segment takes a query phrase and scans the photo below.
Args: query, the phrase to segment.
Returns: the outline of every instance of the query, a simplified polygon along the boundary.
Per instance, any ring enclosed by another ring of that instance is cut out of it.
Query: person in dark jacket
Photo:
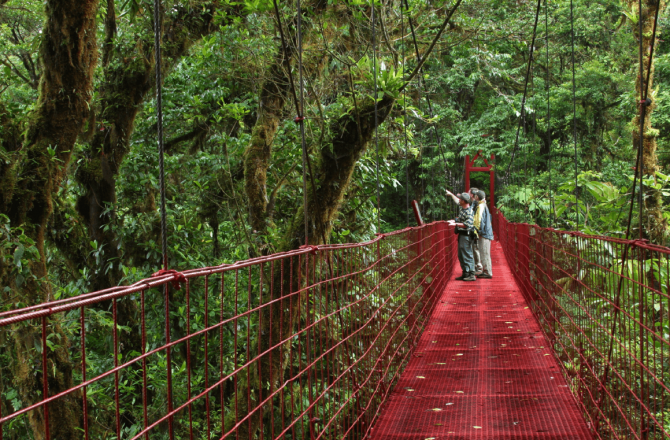
[[[483,269],[478,241],[479,236],[479,232],[477,228],[475,228],[474,233],[470,238],[473,253],[475,272],[475,274],[482,273]],[[468,190],[471,202],[470,204],[474,214],[476,215],[477,211],[477,200],[476,195],[479,191],[477,188],[473,187]],[[448,190],[446,190],[447,195],[451,197],[455,204],[459,205],[460,201],[459,198]]]
[[[463,193],[456,196],[459,200],[460,211],[458,216],[455,220],[456,231],[458,234],[458,257],[462,271],[462,275],[455,280],[472,281],[476,281],[475,273],[474,258],[472,247],[472,241],[475,237],[474,220],[474,215],[471,205],[471,199],[469,193]]]

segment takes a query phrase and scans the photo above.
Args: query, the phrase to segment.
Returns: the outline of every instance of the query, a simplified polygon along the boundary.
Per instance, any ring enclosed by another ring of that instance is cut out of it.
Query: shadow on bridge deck
[[[536,320],[528,308],[505,259],[499,241],[492,243],[493,279],[482,279],[475,282],[450,281],[416,349],[413,357],[396,386],[372,432],[372,439],[430,439],[553,440],[592,439],[591,434],[559,370],[558,365]]]

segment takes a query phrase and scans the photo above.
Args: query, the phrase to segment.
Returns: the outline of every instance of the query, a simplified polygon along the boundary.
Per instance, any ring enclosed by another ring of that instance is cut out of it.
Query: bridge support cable
[[[639,187],[638,196],[639,218],[638,235],[641,240],[643,236],[643,221],[644,199],[643,195],[644,163],[644,118],[646,114],[646,102],[644,78],[643,28],[642,1],[638,0],[638,18],[639,62],[640,98],[639,110],[640,114],[639,118],[640,122],[639,129],[639,153],[640,159],[635,171],[639,176]],[[655,9],[660,10],[660,5]],[[650,58],[650,68],[651,66],[651,56]]]
[[[294,121],[300,125],[301,139],[302,161],[303,207],[304,221],[304,244],[309,246],[309,226],[308,203],[307,180],[307,170],[309,167],[309,172],[313,194],[316,194],[316,187],[309,157],[307,153],[304,122],[305,118],[304,108],[305,110],[303,75],[302,50],[302,21],[300,0],[297,0],[296,8],[298,12],[297,23],[298,62],[299,72],[300,100],[298,98],[294,80],[288,56],[288,48],[284,34],[279,8],[276,0],[272,0],[274,8],[284,54],[284,62],[296,111],[296,116]],[[322,232],[322,239],[327,242],[324,234]]]
[[[380,214],[380,176],[379,163],[380,159],[378,133],[378,104],[377,65],[376,32],[375,0],[371,0],[371,16],[372,38],[373,64],[374,88],[374,120],[375,128],[376,174],[376,198],[377,204],[376,208],[377,212],[376,218],[377,222],[377,231],[379,234],[381,225]]]
[[[401,3],[401,13],[402,15],[403,3],[408,17],[408,23],[412,37],[417,63],[422,65],[422,60],[420,54],[416,37],[414,26],[409,10],[408,1],[404,0]],[[445,173],[445,181],[447,177],[448,167],[448,161],[443,147],[436,124],[431,124],[433,129],[433,133],[439,153],[441,156],[444,163]],[[429,115],[432,119],[434,115],[432,104],[425,82],[421,75],[421,69],[418,76],[418,80],[419,90],[423,88],[428,108]],[[448,203],[445,208],[448,209]]]
[[[304,83],[303,80],[303,63],[302,58],[303,54],[302,39],[302,19],[301,0],[297,0],[296,4],[297,8],[298,60],[299,73],[300,107],[297,116],[299,120],[301,136],[301,142],[303,177],[303,197],[304,211],[305,233],[305,245],[309,245],[309,231],[307,187],[305,172],[305,166],[308,161],[308,156],[306,144],[305,127],[304,123],[305,115]],[[313,183],[313,191],[316,196],[316,188]],[[313,180],[313,174],[310,168],[310,176]],[[326,243],[326,237],[324,237],[324,243]],[[293,87],[294,92],[295,94],[295,87]]]
[[[519,124],[518,122],[515,138],[515,142],[510,161],[505,174],[510,181],[510,173],[516,157],[516,153],[519,147],[519,138],[521,126],[525,121],[525,106],[526,102],[531,69],[533,58],[536,36],[541,4],[542,0],[538,0],[535,15],[531,45],[530,44],[528,64],[524,84],[524,91],[522,97]]]
[[[410,223],[410,212],[409,189],[410,182],[409,179],[409,153],[407,127],[407,97],[406,90],[403,90],[403,132],[405,151],[406,189],[406,226],[409,227]],[[401,43],[402,47],[401,51],[403,74],[404,74],[406,65],[405,54],[405,25],[403,9],[401,4],[400,12],[401,18]]]
[[[405,90],[411,82],[414,77],[419,73],[423,65],[433,50],[436,44],[439,40],[450,21],[452,16],[461,4],[462,0],[456,0],[455,4],[451,8],[448,13],[447,16],[440,27],[436,35],[422,57],[419,57],[419,62],[418,64],[411,73],[403,78],[404,83],[397,92],[403,94]],[[422,186],[423,184],[423,178],[422,180]]]
[[[658,16],[660,7],[655,12],[647,71],[646,82],[643,75],[644,64],[643,59],[642,34],[642,19],[639,20],[640,45],[639,50],[639,64],[641,83],[641,94],[639,104],[640,119],[639,132],[640,140],[637,150],[634,180],[633,180],[626,235],[626,241],[630,238],[633,210],[635,199],[636,183],[639,169],[640,183],[640,188],[638,192],[639,222],[638,240],[642,240],[642,220],[643,200],[642,196],[643,188],[642,181],[643,145],[644,125],[646,113],[646,106],[650,104],[648,100],[648,87],[650,78],[655,46]],[[626,245],[623,250],[621,265],[622,277],[618,280],[614,305],[613,320],[610,335],[616,335],[621,309],[621,297],[624,278],[629,270],[627,262],[632,245]],[[601,383],[606,384],[608,383],[614,348],[614,338],[612,338],[607,351],[607,361],[604,368]],[[596,421],[597,430],[602,417],[598,417]],[[640,10],[642,1],[638,1],[638,9]],[[600,406],[604,398],[604,393],[599,402]]]
[[[548,150],[548,157],[545,158],[549,175],[550,221],[549,224],[553,227],[555,227],[556,220],[555,215],[555,210],[553,188],[552,165],[552,147],[551,124],[550,95],[550,70],[549,47],[548,9],[548,0],[545,0],[545,22],[546,54],[546,82],[545,86],[547,103],[547,115],[546,142]]]
[[[162,32],[161,13],[161,0],[153,0],[153,9],[155,74],[156,108],[157,124],[157,135],[159,155],[159,181],[160,203],[161,229],[162,271],[156,272],[159,274],[168,272],[167,227],[166,198],[164,156],[164,143],[162,101],[162,64],[161,41]],[[166,362],[168,366],[166,370],[166,380],[167,384],[166,396],[168,412],[172,413],[173,409],[172,363],[171,348],[166,348]],[[170,344],[171,336],[169,313],[170,307],[169,286],[166,282],[163,288],[163,296],[165,315],[165,338],[166,344]],[[171,415],[168,420],[169,439],[174,440],[174,420]],[[117,439],[121,435],[117,407]],[[119,398],[118,387],[115,395],[117,403]],[[118,373],[114,376],[118,383]],[[118,359],[115,355],[115,365]]]
[[[573,115],[573,140],[574,148],[575,192],[576,204],[575,202],[576,210],[576,230],[579,230],[580,219],[579,204],[580,198],[578,180],[578,155],[576,129],[576,91],[575,68],[575,54],[574,31],[573,0],[570,0],[570,14],[571,36],[571,56],[572,78],[572,93]]]
[[[161,32],[160,0],[154,0],[153,7],[154,41],[155,71],[155,93],[156,97],[157,137],[159,157],[159,189],[161,198],[160,205],[161,225],[162,265],[164,270],[168,270],[167,241],[166,202],[165,191],[164,152],[163,114],[162,111],[162,65],[161,42]]]
[[[652,31],[652,36],[649,51],[649,56],[646,80],[644,77],[643,27],[642,2],[638,0],[638,5],[639,47],[639,63],[640,89],[640,99],[639,106],[640,110],[639,143],[639,160],[636,169],[636,176],[639,167],[640,183],[638,199],[639,209],[639,238],[642,238],[643,211],[644,207],[643,199],[643,186],[644,164],[643,156],[644,148],[644,126],[647,106],[651,105],[651,101],[648,97],[648,92],[651,75],[651,70],[655,46],[658,17],[660,6],[660,2],[657,6],[655,13]]]

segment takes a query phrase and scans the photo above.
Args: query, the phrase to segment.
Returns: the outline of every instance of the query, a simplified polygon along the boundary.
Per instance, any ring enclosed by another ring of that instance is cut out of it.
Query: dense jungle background
[[[574,0],[575,121],[573,114],[570,2],[559,0],[541,6],[532,64],[527,70],[537,2],[525,0],[468,0],[459,5],[443,33],[441,27],[454,2],[423,0],[377,0],[376,46],[373,51],[370,2],[359,0],[304,0],[302,16],[304,87],[295,93],[299,76],[295,3],[278,1],[281,29],[271,0],[164,0],[161,12],[164,84],[163,99],[169,266],[178,270],[216,265],[298,248],[303,242],[303,172],[306,178],[310,244],[362,241],[415,223],[407,204],[418,199],[426,222],[452,217],[455,208],[443,190],[462,191],[464,155],[495,154],[496,203],[511,220],[614,236],[626,235],[637,148],[639,85],[638,21],[643,20],[643,43],[648,56],[654,10],[660,10],[644,137],[644,207],[634,206],[631,229],[658,244],[668,244],[670,185],[670,42],[663,39],[669,23],[665,1],[647,0],[641,17],[636,3],[626,0]],[[7,310],[131,283],[149,276],[161,266],[161,243],[152,2],[143,0],[0,0],[0,308]],[[11,360],[21,349],[34,356],[30,331],[1,334],[0,369],[0,402],[3,415],[26,405],[39,379]],[[6,429],[6,438],[39,438],[39,421],[25,417]],[[53,355],[54,389],[68,385],[69,357]],[[303,170],[300,125],[294,122],[301,92],[305,97],[306,166]],[[76,416],[65,412],[63,419],[63,432],[75,432]],[[488,191],[488,174],[475,174],[473,185]],[[109,310],[100,309],[96,325],[109,325]],[[66,326],[55,331],[54,347],[68,335]],[[118,312],[132,322],[132,305]],[[101,434],[112,419],[99,419]],[[123,426],[132,434],[134,420],[128,419]],[[374,85],[379,89],[375,119]],[[439,35],[436,45],[424,59],[430,44]],[[101,388],[99,406],[108,404]]]

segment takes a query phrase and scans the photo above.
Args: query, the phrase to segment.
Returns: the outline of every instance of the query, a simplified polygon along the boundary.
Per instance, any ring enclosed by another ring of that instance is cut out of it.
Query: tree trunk
[[[116,198],[116,180],[123,161],[128,152],[136,118],[149,93],[155,87],[155,70],[152,31],[145,29],[137,36],[138,44],[132,47],[130,53],[120,53],[114,47],[113,10],[107,10],[105,52],[106,64],[103,81],[99,91],[101,109],[97,119],[100,125],[96,128],[94,137],[87,146],[82,163],[77,170],[76,181],[87,191],[77,200],[77,209],[84,223],[88,227],[91,240],[95,240],[103,250],[102,265],[94,276],[92,290],[100,290],[117,285],[122,276],[118,263],[122,256],[118,246],[118,239],[113,227]],[[215,19],[217,8],[215,3],[198,7],[175,6],[176,11],[162,27],[171,31],[163,35],[162,43],[164,63],[162,67],[165,75],[170,69],[198,40],[216,30]],[[227,7],[226,14],[237,14],[242,8],[234,5]],[[113,57],[118,58],[116,62],[109,61]]]
[[[17,166],[19,165],[23,141],[21,133],[22,127],[13,120],[7,112],[4,106],[0,102],[0,133],[2,133],[2,137],[0,137],[0,151],[4,150],[2,160],[0,160],[0,212],[7,213],[13,197],[17,176]]]
[[[643,73],[645,82],[649,76],[649,84],[645,87],[652,102],[646,107],[643,131],[643,143],[642,162],[644,175],[656,179],[655,172],[660,171],[657,154],[657,142],[658,130],[652,127],[652,113],[656,106],[655,99],[652,95],[654,74],[654,63],[652,58],[650,64],[650,53],[655,15],[657,8],[661,8],[658,12],[661,17],[665,9],[665,3],[655,0],[647,0],[643,5],[642,16],[638,18],[642,21]],[[653,243],[662,244],[667,240],[668,232],[668,224],[663,215],[663,203],[661,191],[650,187],[645,187],[644,194],[643,224],[641,226],[643,232]],[[633,143],[634,151],[638,151],[640,140],[640,113],[631,121],[634,127],[633,134]],[[635,83],[636,101],[645,92],[641,88],[641,78],[637,67],[638,75]],[[633,26],[635,37],[639,39],[639,26],[636,22]],[[638,7],[636,2],[628,2],[628,8],[637,11]],[[656,44],[660,35],[660,26],[656,28]]]
[[[257,120],[252,130],[252,135],[244,153],[244,169],[245,191],[249,206],[249,217],[255,236],[266,236],[268,215],[267,210],[268,203],[267,184],[267,171],[269,167],[272,153],[272,146],[287,98],[290,88],[287,67],[290,68],[290,60],[293,53],[292,46],[287,45],[286,50],[280,45],[277,55],[268,70],[268,76],[261,88]]]
[[[330,235],[333,221],[339,212],[346,193],[349,188],[355,167],[373,136],[376,126],[373,100],[369,99],[358,108],[344,115],[333,123],[330,131],[334,134],[330,143],[324,143],[315,172],[316,182],[316,193],[308,186],[308,199],[307,206],[310,235],[310,244],[323,243],[323,238]],[[238,438],[252,438],[259,428],[265,409],[257,410],[257,405],[261,400],[259,391],[267,389],[266,385],[261,386],[260,378],[266,379],[270,377],[270,371],[285,371],[287,359],[281,357],[281,349],[275,349],[270,356],[264,356],[260,361],[260,376],[257,368],[249,368],[249,375],[243,375],[238,379],[237,402],[231,402],[231,407],[238,409],[229,411],[225,426],[226,431],[230,429],[250,412],[256,410],[246,423],[242,424],[236,432]],[[263,335],[272,334],[279,335],[280,327],[283,332],[281,339],[287,339],[295,328],[300,317],[300,306],[305,304],[308,299],[304,298],[288,300],[286,304],[277,303],[269,310],[265,309],[262,321],[263,328],[258,332]],[[290,224],[283,241],[278,248],[278,253],[296,249],[304,244],[304,205],[296,213]],[[295,292],[298,286],[296,269],[292,280],[285,276],[283,287],[278,274],[274,282],[275,292],[269,292],[263,302],[278,298],[281,292]],[[382,124],[391,112],[395,99],[386,94],[378,103],[378,124]],[[260,342],[255,340],[251,353],[263,352],[269,349],[269,338],[261,338]],[[275,374],[275,383],[271,386],[275,390],[285,384],[282,375]],[[252,402],[256,402],[256,406],[248,407],[247,397],[248,392]],[[299,267],[298,258],[294,257],[293,267]],[[268,317],[272,312],[272,320]]]
[[[38,102],[29,123],[23,147],[25,154],[20,174],[13,184],[12,199],[3,209],[14,227],[22,225],[25,234],[33,240],[41,258],[30,265],[32,276],[21,286],[16,286],[15,280],[3,279],[3,285],[19,289],[23,302],[28,305],[49,301],[51,294],[46,265],[45,236],[48,220],[53,210],[52,197],[58,190],[63,179],[77,138],[88,116],[92,92],[93,75],[97,61],[96,24],[97,0],[47,0],[45,9],[46,15],[40,58],[45,70],[40,81]],[[68,340],[57,321],[49,320],[48,331],[60,336],[57,348],[47,351],[47,364],[40,367],[40,357],[35,351],[35,346],[41,346],[40,326],[28,322],[14,325],[10,334],[18,356],[13,367],[14,383],[20,391],[25,404],[31,404],[42,400],[42,371],[48,371],[49,396],[64,391],[72,386],[72,363],[69,357]],[[82,437],[78,429],[82,420],[81,405],[75,394],[70,394],[49,406],[51,438],[75,439]],[[46,438],[45,410],[40,408],[28,413],[29,425],[36,439]]]
[[[266,235],[268,223],[268,212],[267,171],[270,165],[272,152],[272,146],[291,88],[289,73],[291,67],[290,62],[296,47],[295,25],[290,25],[284,35],[286,41],[280,44],[277,55],[268,69],[267,77],[261,88],[257,120],[252,130],[252,136],[244,154],[244,165],[245,191],[249,206],[249,217],[251,225],[257,237]],[[312,0],[306,4],[303,13],[308,10],[313,14],[322,13],[325,9],[328,3],[321,0]],[[305,20],[303,24],[303,33],[309,28],[311,21]],[[261,252],[267,250],[267,245],[260,243]],[[294,83],[294,88],[298,88],[300,84]],[[319,69],[323,67],[322,63],[315,68]]]

